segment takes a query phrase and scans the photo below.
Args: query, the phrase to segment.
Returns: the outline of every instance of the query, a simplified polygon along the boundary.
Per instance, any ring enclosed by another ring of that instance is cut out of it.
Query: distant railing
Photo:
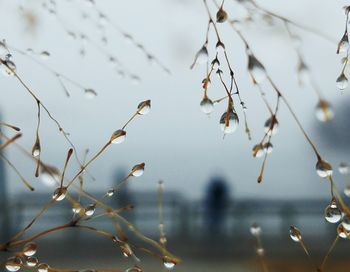
[[[323,209],[327,204],[327,200],[309,200],[289,201],[240,199],[236,201],[231,200],[223,211],[220,217],[213,215],[213,211],[209,212],[204,201],[189,201],[176,192],[167,192],[164,197],[164,220],[166,232],[169,237],[186,237],[186,239],[200,239],[211,236],[222,237],[226,239],[249,236],[249,227],[254,221],[262,225],[266,236],[284,236],[290,225],[296,225],[302,228],[305,235],[315,237],[320,235],[329,236],[333,227],[323,223]],[[123,199],[124,203],[129,201],[135,205],[135,209],[124,213],[125,217],[145,233],[156,236],[158,232],[158,203],[155,193],[139,192],[130,195],[130,199]],[[43,200],[48,200],[48,195],[36,195],[35,197],[27,198],[18,197],[14,204],[15,212],[11,212],[12,232],[24,227],[44,204]],[[54,204],[44,216],[32,227],[30,231],[40,231],[53,224],[64,224],[72,218],[72,212],[68,202],[60,205]],[[108,217],[102,217],[94,222],[86,221],[86,224],[93,224],[97,227],[112,231],[114,230]],[[118,207],[118,197],[114,200],[109,200],[108,204],[114,207]]]

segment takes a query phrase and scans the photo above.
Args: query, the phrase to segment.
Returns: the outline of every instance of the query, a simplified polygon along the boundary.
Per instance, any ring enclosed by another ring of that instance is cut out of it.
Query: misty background
[[[203,45],[208,19],[204,5],[201,0],[96,1],[98,8],[109,16],[112,22],[130,34],[169,69],[171,74],[164,73],[157,65],[150,65],[143,53],[112,28],[107,25],[105,35],[109,42],[104,45],[94,10],[84,1],[57,1],[57,12],[59,19],[43,10],[39,0],[21,1],[0,0],[0,39],[6,39],[9,46],[22,50],[30,48],[35,52],[48,51],[51,57],[43,62],[37,55],[33,57],[84,86],[96,90],[97,96],[88,100],[84,90],[64,81],[71,95],[68,99],[56,78],[44,68],[21,54],[11,51],[19,75],[33,90],[68,133],[81,158],[88,147],[90,158],[108,141],[113,131],[120,129],[134,112],[141,101],[151,98],[152,108],[148,115],[138,116],[127,128],[127,139],[123,144],[110,146],[88,169],[97,180],[85,176],[85,190],[94,194],[104,193],[136,164],[146,162],[145,172],[142,177],[128,179],[127,186],[132,201],[138,209],[129,218],[148,233],[157,233],[157,208],[154,202],[157,185],[160,179],[165,182],[166,227],[171,247],[188,261],[191,271],[211,271],[217,267],[220,244],[216,244],[207,233],[203,200],[208,197],[208,183],[215,177],[225,180],[230,205],[223,232],[227,242],[220,266],[232,265],[231,256],[254,255],[252,243],[246,241],[251,223],[256,221],[261,224],[269,242],[267,250],[278,256],[287,251],[298,264],[302,251],[287,236],[290,224],[296,224],[304,230],[316,255],[322,255],[329,247],[336,226],[324,223],[323,210],[329,202],[329,183],[318,177],[315,170],[316,158],[282,102],[279,111],[279,132],[273,138],[274,151],[269,155],[262,185],[257,180],[262,160],[251,156],[251,148],[262,139],[264,123],[270,116],[247,74],[247,60],[244,45],[228,25],[220,25],[219,29],[229,54],[243,99],[248,109],[247,116],[253,139],[249,141],[244,131],[243,116],[237,102],[236,108],[241,121],[238,131],[224,138],[219,126],[219,120],[226,107],[225,103],[218,104],[210,117],[201,112],[199,105],[203,95],[201,82],[205,75],[205,66],[196,66],[193,71],[189,68],[196,53]],[[248,40],[254,53],[262,62],[290,103],[324,158],[333,164],[336,185],[341,193],[346,183],[336,170],[339,163],[349,161],[350,114],[348,89],[342,93],[336,88],[335,81],[341,69],[340,57],[336,55],[336,46],[344,31],[345,14],[342,8],[348,1],[278,1],[267,0],[257,2],[262,6],[301,24],[320,31],[335,41],[330,42],[316,35],[294,27],[290,29],[302,39],[301,50],[312,76],[335,111],[335,119],[328,123],[320,123],[315,116],[316,96],[310,87],[299,87],[296,73],[297,57],[283,24],[275,19],[272,26],[262,20],[244,24],[241,30]],[[28,193],[15,173],[5,164],[5,172],[9,198],[17,211],[25,210],[25,203],[34,203],[18,222],[28,222],[43,203],[50,199],[54,188],[45,186],[39,178],[34,178],[35,164],[12,145],[3,152],[37,191]],[[1,95],[0,106],[1,120],[20,127],[24,136],[17,141],[30,151],[34,143],[37,120],[36,103],[14,77],[1,77],[0,84]],[[69,145],[43,110],[40,131],[43,162],[62,169]],[[99,48],[114,54],[128,70],[141,77],[137,85],[129,78],[120,76],[111,66],[106,57]],[[40,244],[47,259],[72,261],[64,255],[66,246],[57,241],[62,250],[55,251],[55,242]],[[99,47],[85,43],[85,57],[80,56],[81,42],[69,38],[64,28],[86,33]],[[79,243],[70,243],[69,249],[86,257],[86,264],[95,265],[95,259],[87,257],[97,252],[85,252],[91,244],[81,247],[85,242],[83,238]],[[226,1],[225,7],[233,20],[242,18],[246,15],[235,1]],[[54,218],[59,221],[71,215],[71,210],[53,210],[38,228],[43,227]],[[224,89],[214,78],[207,94],[213,100],[224,96]],[[214,260],[200,267],[192,257],[200,249]],[[91,241],[95,247],[114,254],[115,248],[103,241]],[[71,159],[66,175],[67,179],[73,177],[80,167]],[[345,260],[347,243],[342,243],[336,254]],[[265,88],[266,95],[273,106],[276,99],[271,89]],[[110,263],[112,254],[99,258],[98,264]],[[183,245],[185,233],[196,242]],[[13,131],[3,128],[6,135],[12,135]],[[213,46],[215,37],[211,32],[210,41]],[[68,239],[79,237],[73,233]],[[212,57],[215,48],[209,48]],[[61,218],[54,216],[65,212]],[[287,241],[291,244],[281,247]]]

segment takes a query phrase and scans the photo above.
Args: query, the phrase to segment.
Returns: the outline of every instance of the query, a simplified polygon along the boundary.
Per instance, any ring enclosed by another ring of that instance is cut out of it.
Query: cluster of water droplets
[[[39,263],[39,262],[38,258],[34,256],[37,252],[37,247],[36,243],[32,242],[28,242],[30,243],[25,244],[21,251],[19,252],[14,256],[9,257],[6,262],[5,265],[6,270],[10,272],[16,272],[20,270],[21,268],[28,267],[29,269],[34,268],[36,268],[38,272],[48,272],[50,268],[48,264],[44,263]]]

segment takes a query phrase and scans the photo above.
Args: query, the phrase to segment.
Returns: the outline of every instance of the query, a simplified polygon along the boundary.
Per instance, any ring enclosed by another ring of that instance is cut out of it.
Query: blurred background
[[[137,179],[130,179],[122,190],[109,200],[114,208],[130,202],[135,205],[134,211],[127,212],[127,218],[146,234],[157,239],[158,223],[157,183],[161,178],[165,185],[164,206],[165,226],[170,249],[185,262],[175,269],[185,271],[259,271],[259,264],[255,257],[254,244],[249,229],[254,221],[262,226],[265,252],[271,271],[310,271],[310,266],[300,247],[289,239],[289,226],[294,225],[301,229],[312,256],[319,262],[327,251],[335,237],[336,226],[325,222],[323,212],[329,201],[329,184],[317,176],[315,169],[316,158],[284,106],[279,111],[279,133],[273,138],[274,151],[268,159],[263,184],[256,182],[262,160],[251,157],[251,149],[263,136],[263,125],[269,114],[247,74],[244,46],[234,32],[226,25],[220,27],[247,109],[247,118],[252,131],[252,141],[247,140],[242,122],[237,132],[224,138],[218,122],[226,106],[219,104],[210,116],[202,114],[199,105],[203,95],[200,83],[206,74],[203,65],[190,69],[194,56],[204,43],[207,24],[206,10],[201,0],[98,1],[95,6],[110,18],[109,24],[103,21],[89,1],[20,1],[0,0],[0,38],[6,40],[17,67],[17,72],[35,92],[68,132],[81,158],[87,148],[90,157],[98,151],[114,131],[120,128],[135,111],[139,101],[152,99],[152,109],[149,115],[138,117],[128,126],[126,143],[109,148],[89,169],[95,180],[86,175],[85,189],[94,195],[102,195],[138,163],[146,162],[145,174]],[[299,87],[296,73],[297,57],[283,24],[276,20],[268,22],[257,16],[252,22],[247,21],[241,27],[253,49],[291,104],[304,126],[327,160],[336,168],[340,162],[349,160],[349,95],[346,89],[342,94],[334,84],[341,68],[340,59],[335,53],[337,44],[343,33],[345,18],[343,8],[347,1],[285,1],[278,3],[270,1],[257,1],[263,7],[324,33],[335,42],[330,42],[317,35],[298,28],[292,28],[302,40],[301,49],[313,77],[335,112],[335,118],[328,123],[320,123],[315,116],[317,98],[308,86]],[[35,188],[34,193],[28,193],[12,169],[0,161],[0,189],[2,240],[24,227],[51,196],[54,189],[34,176],[35,164],[12,145],[2,151]],[[123,261],[118,250],[107,241],[72,230],[48,236],[38,241],[41,257],[59,267],[129,267],[132,261]],[[23,137],[17,142],[30,151],[34,143],[37,111],[35,102],[13,77],[1,77],[0,84],[2,94],[0,104],[1,119],[22,128]],[[47,115],[43,111],[40,132],[43,161],[62,169],[69,146]],[[31,229],[31,233],[65,222],[72,217],[68,203],[53,206]],[[347,271],[349,244],[342,239],[328,262],[333,271]],[[226,8],[232,19],[243,19],[246,15],[237,1],[227,1]],[[59,80],[38,61],[73,80],[62,80],[71,97],[66,96]],[[221,98],[224,92],[217,81],[208,88],[211,99]],[[158,261],[146,258],[145,271],[162,270]],[[335,171],[334,176],[341,193],[349,181]],[[158,59],[163,67],[156,63],[151,65],[140,48],[144,48]],[[66,175],[71,178],[80,167],[72,160]],[[108,219],[101,219],[96,226],[113,231]],[[273,91],[266,90],[268,99],[274,103]],[[4,133],[11,135],[11,130],[4,128]]]

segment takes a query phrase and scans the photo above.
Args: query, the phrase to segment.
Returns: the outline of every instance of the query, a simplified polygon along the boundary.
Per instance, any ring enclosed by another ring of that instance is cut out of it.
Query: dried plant
[[[121,251],[122,255],[134,258],[135,265],[125,271],[141,271],[140,259],[136,256],[137,252],[144,252],[161,260],[165,268],[170,269],[181,261],[167,250],[164,241],[165,235],[162,227],[161,231],[162,239],[158,242],[146,236],[124,217],[123,213],[133,209],[133,205],[129,204],[124,207],[113,208],[105,204],[105,200],[113,196],[120,188],[124,184],[132,178],[137,178],[143,175],[145,168],[145,163],[139,163],[133,166],[125,177],[117,182],[113,188],[107,189],[103,196],[97,197],[86,191],[84,185],[84,176],[89,170],[90,165],[100,158],[102,154],[114,144],[120,144],[125,141],[128,127],[136,118],[148,114],[151,108],[151,101],[147,100],[140,102],[129,119],[104,142],[99,151],[90,157],[87,149],[82,160],[75,145],[70,139],[70,135],[33,88],[22,77],[17,70],[16,63],[12,54],[14,52],[23,56],[33,61],[34,65],[40,65],[57,80],[68,98],[70,93],[66,84],[67,82],[82,90],[90,98],[96,96],[97,92],[90,88],[84,86],[67,75],[59,72],[42,61],[50,57],[50,53],[46,50],[38,52],[32,49],[23,50],[8,44],[4,39],[0,44],[0,65],[3,75],[14,78],[27,94],[31,96],[37,109],[37,124],[34,130],[35,138],[32,149],[28,150],[16,141],[22,136],[21,128],[5,122],[0,122],[0,126],[7,127],[14,131],[14,135],[0,131],[0,136],[4,142],[0,146],[1,151],[11,146],[17,148],[27,157],[35,163],[34,175],[42,179],[44,183],[56,186],[49,201],[39,210],[31,221],[22,229],[16,233],[7,241],[0,241],[0,251],[9,252],[11,256],[6,260],[0,260],[1,266],[5,266],[8,271],[15,272],[22,268],[29,269],[35,269],[40,272],[55,271],[75,271],[71,269],[52,267],[43,260],[39,260],[35,255],[39,249],[35,241],[39,238],[48,236],[52,233],[59,232],[72,228],[90,232],[111,240]],[[47,141],[41,137],[41,130],[42,114],[46,114],[70,147],[61,170],[57,167],[42,161],[42,153],[47,151],[42,148],[42,142]],[[102,48],[85,34],[77,30],[68,30],[58,11],[58,2],[51,0],[43,2],[42,8],[54,16],[70,36],[83,44],[87,41],[108,57],[108,61],[117,65],[117,72],[127,76],[132,80],[139,81],[139,76],[131,72],[117,60],[115,56]],[[90,3],[95,17],[85,16],[91,23],[96,24],[101,33],[104,33],[104,28],[109,26],[131,42],[143,52],[149,62],[154,62],[164,71],[169,73],[168,69],[140,43],[129,34],[120,28],[105,14],[101,11],[93,1],[85,1]],[[59,204],[63,202],[69,202],[72,209],[72,218],[64,224],[53,226],[37,233],[31,233],[32,226],[40,221],[54,204]],[[29,191],[33,192],[35,188],[20,172],[14,163],[1,153],[0,157],[17,175]],[[91,223],[102,217],[109,218],[114,229],[113,233],[94,227]],[[80,167],[72,177],[67,177],[66,172],[73,155]],[[139,245],[129,239],[130,234],[135,237],[140,243]],[[86,48],[81,48],[81,53],[83,56]],[[107,271],[121,271],[113,268]],[[162,208],[160,208],[160,216],[162,219]],[[96,15],[100,21],[95,22]],[[21,5],[19,10],[25,9]],[[103,40],[107,43],[107,36]],[[79,7],[76,12],[80,12]],[[88,201],[88,205],[83,204]]]
[[[278,130],[279,122],[279,110],[281,106],[285,106],[296,123],[303,136],[315,154],[316,160],[316,171],[318,176],[329,181],[330,185],[330,203],[325,209],[324,219],[330,223],[339,224],[336,233],[336,237],[321,265],[317,267],[318,271],[323,271],[327,259],[339,238],[349,238],[350,227],[348,224],[350,211],[342,196],[337,190],[333,178],[333,169],[331,164],[325,160],[314,142],[304,128],[299,118],[280,87],[278,87],[273,78],[253,50],[253,47],[242,30],[242,26],[248,21],[258,24],[262,18],[270,23],[272,28],[275,21],[280,21],[284,27],[298,58],[298,65],[296,71],[300,84],[307,84],[317,94],[316,116],[319,121],[326,122],[334,118],[334,113],[330,103],[325,99],[315,81],[311,76],[309,68],[304,59],[299,45],[302,41],[294,31],[295,28],[311,33],[334,44],[333,40],[319,31],[312,29],[266,9],[262,7],[254,0],[230,2],[223,0],[219,3],[215,0],[202,0],[208,17],[204,43],[196,54],[191,69],[200,64],[206,65],[206,73],[202,82],[203,96],[200,106],[204,114],[212,114],[215,105],[226,101],[227,105],[219,120],[220,127],[224,135],[234,133],[239,127],[239,114],[236,109],[239,105],[244,121],[244,129],[250,141],[251,131],[248,124],[246,111],[248,107],[243,100],[243,94],[239,88],[236,79],[236,72],[239,68],[234,68],[228,51],[226,42],[221,32],[221,25],[228,25],[244,45],[247,58],[247,71],[253,83],[265,105],[269,114],[264,125],[264,132],[260,141],[253,146],[252,153],[253,157],[263,157],[263,162],[257,179],[258,183],[262,182],[267,159],[273,148],[272,141]],[[348,60],[348,36],[347,31],[349,8],[346,6],[346,25],[345,32],[338,46],[337,53],[346,53],[341,74],[337,81],[339,89],[345,89],[347,85],[347,79],[344,73]],[[210,84],[213,79],[213,74],[217,74],[219,83],[223,86],[223,97],[218,99],[209,99]],[[229,5],[234,2],[247,10],[246,21],[231,17]],[[256,239],[256,252],[262,258],[264,252],[260,239],[261,228],[255,224],[250,230]],[[299,242],[306,254],[310,258],[309,253],[297,228],[291,227],[290,233],[293,240]],[[265,95],[265,89],[269,89],[275,94],[276,104],[272,106],[274,101],[269,101]],[[348,165],[342,164],[341,173],[348,173]],[[262,271],[268,271],[263,259],[262,260]],[[345,196],[349,195],[348,186],[345,190]],[[215,38],[211,39],[211,30]],[[251,114],[260,114],[255,111]],[[212,17],[215,12],[217,17]]]

